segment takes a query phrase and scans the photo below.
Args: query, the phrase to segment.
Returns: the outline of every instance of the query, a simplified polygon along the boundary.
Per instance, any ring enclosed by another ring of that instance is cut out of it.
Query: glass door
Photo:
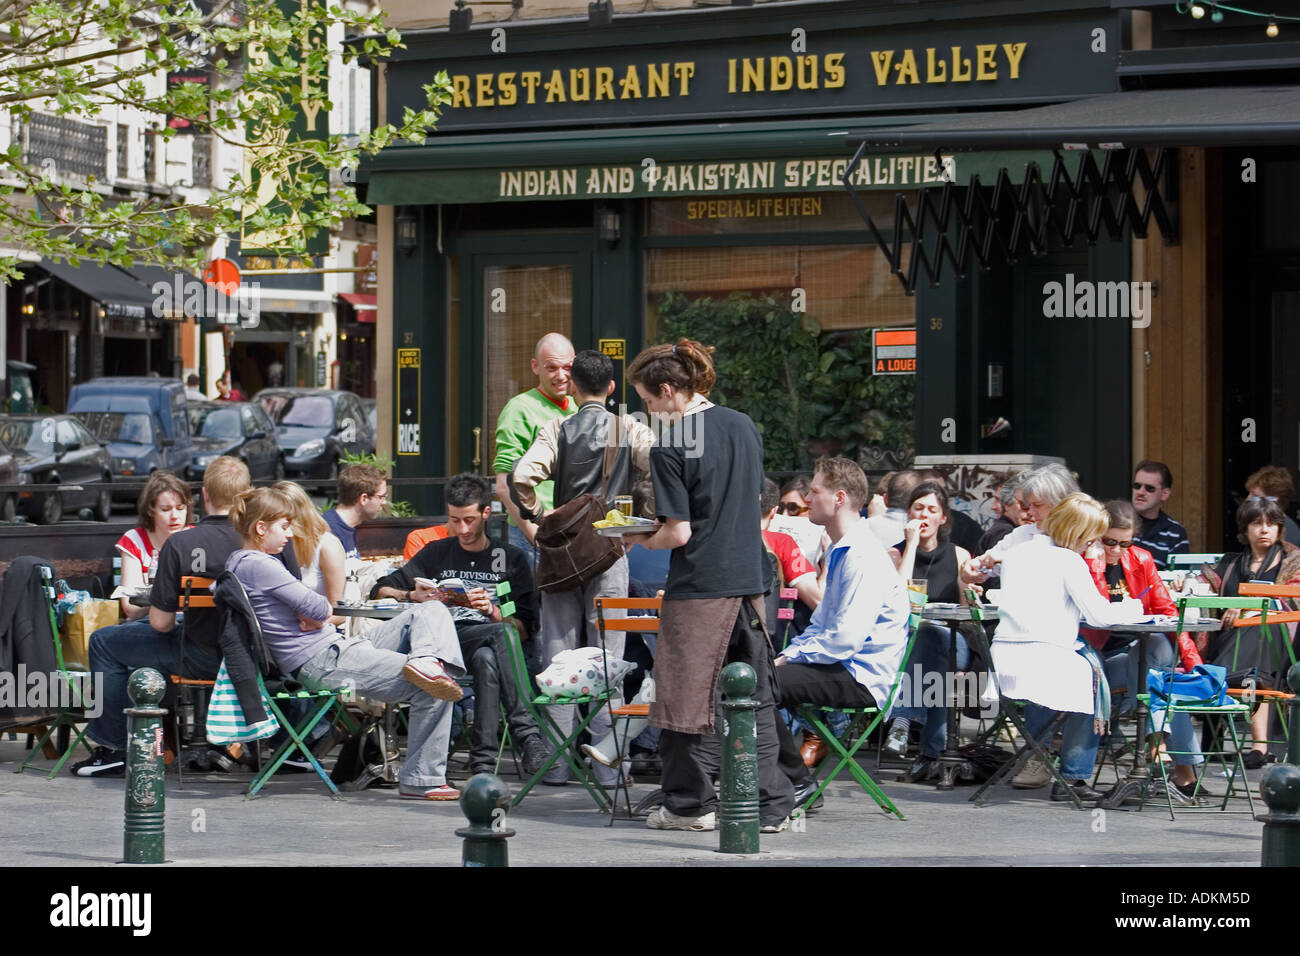
[[[515,395],[537,385],[530,365],[538,340],[547,333],[558,332],[581,344],[590,335],[590,256],[576,252],[525,256],[477,255],[470,257],[470,322],[460,346],[459,387],[454,392],[464,413],[452,416],[461,427],[452,432],[452,473],[467,470],[491,475],[496,423],[502,407]]]

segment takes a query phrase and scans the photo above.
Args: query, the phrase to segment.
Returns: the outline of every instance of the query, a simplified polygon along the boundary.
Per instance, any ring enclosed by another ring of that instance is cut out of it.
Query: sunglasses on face
[[[1135,481],[1132,485],[1132,490],[1144,490],[1148,493],[1154,494],[1162,489],[1160,487]]]
[[[801,515],[807,513],[809,509],[807,506],[801,506],[793,502],[786,502],[778,505],[777,509],[778,513],[784,513],[793,516]]]
[[[1123,549],[1127,549],[1133,546],[1134,542],[1132,540],[1120,541],[1107,537],[1101,539],[1103,545],[1107,547],[1117,547]]]
[[[1262,501],[1277,502],[1277,496],[1263,496],[1251,495],[1244,500],[1247,501]]]

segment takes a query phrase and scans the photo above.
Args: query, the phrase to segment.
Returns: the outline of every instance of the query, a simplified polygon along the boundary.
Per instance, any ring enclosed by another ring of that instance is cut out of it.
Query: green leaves
[[[98,127],[128,122],[137,136],[139,117],[153,130],[154,161],[160,169],[186,161],[188,136],[178,136],[169,121],[182,119],[213,140],[213,170],[243,168],[241,151],[256,140],[272,145],[256,159],[282,172],[273,204],[258,203],[257,181],[241,174],[205,196],[200,189],[160,196],[124,192],[77,176],[49,158],[24,152],[25,138],[0,151],[0,245],[55,259],[97,256],[112,262],[143,261],[194,266],[217,234],[240,234],[243,211],[257,209],[251,219],[272,235],[286,235],[276,254],[302,253],[304,232],[329,230],[362,209],[350,184],[337,185],[341,167],[356,168],[361,154],[373,154],[390,141],[423,140],[450,99],[450,80],[443,74],[427,87],[427,109],[407,111],[400,122],[369,130],[346,142],[336,134],[321,142],[282,142],[286,125],[315,109],[322,123],[329,108],[325,73],[363,49],[371,59],[381,59],[401,43],[399,34],[386,28],[383,12],[366,13],[321,3],[280,5],[276,0],[217,1],[207,17],[185,0],[146,4],[133,0],[96,0],[83,4],[21,0],[0,6],[0,107],[7,108],[20,128],[38,113],[55,114]],[[206,69],[211,83],[168,82],[169,70]],[[362,37],[345,52],[326,45],[326,35]],[[131,180],[140,179],[139,146],[130,144]],[[13,276],[17,258],[0,258],[0,276]],[[302,227],[289,238],[288,224]]]
[[[818,455],[829,453],[857,459],[869,444],[895,449],[913,448],[915,376],[872,376],[871,330],[821,331],[818,322],[791,310],[788,297],[734,293],[725,300],[691,299],[680,293],[668,293],[657,306],[667,341],[685,336],[713,346],[718,381],[711,397],[752,417],[762,434],[768,471],[807,470]]]

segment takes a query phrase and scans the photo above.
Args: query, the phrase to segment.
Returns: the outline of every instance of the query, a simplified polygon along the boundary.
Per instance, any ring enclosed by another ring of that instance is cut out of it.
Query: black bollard
[[[756,672],[747,664],[736,662],[726,666],[721,673],[723,696],[722,705],[726,722],[722,774],[722,792],[719,808],[719,853],[751,854],[759,852],[760,830],[758,791],[759,775],[755,723],[757,702],[753,697],[757,684]]]
[[[126,759],[124,846],[124,862],[142,864],[164,863],[165,794],[162,717],[168,712],[158,706],[166,691],[166,684],[162,674],[153,668],[139,668],[128,678],[128,694],[135,706],[124,711],[128,718],[128,735]]]
[[[505,826],[510,803],[509,789],[501,779],[492,774],[480,773],[472,777],[461,792],[460,807],[471,825],[455,830],[456,835],[463,838],[462,867],[508,867],[508,846],[505,840],[514,836],[516,831]]]
[[[1300,867],[1300,765],[1300,713],[1294,703],[1288,715],[1289,739],[1287,762],[1273,766],[1265,773],[1260,785],[1260,794],[1270,811],[1261,818],[1264,822],[1261,852],[1261,867]],[[1288,671],[1287,680],[1292,692],[1300,695],[1300,664],[1295,664]]]

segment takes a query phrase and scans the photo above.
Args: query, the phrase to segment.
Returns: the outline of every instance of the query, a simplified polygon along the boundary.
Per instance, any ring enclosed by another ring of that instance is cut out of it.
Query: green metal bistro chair
[[[342,688],[311,691],[304,688],[290,689],[285,681],[274,678],[268,683],[260,672],[257,677],[258,687],[287,738],[277,749],[266,766],[262,767],[248,786],[246,798],[255,797],[269,779],[294,752],[300,753],[325,783],[333,799],[341,799],[338,789],[306,743],[310,732],[348,691]],[[253,629],[253,633],[244,635],[250,647],[265,645],[260,626],[243,585],[231,571],[224,571],[218,579],[215,601],[224,618],[228,616],[243,622],[240,627]],[[290,701],[306,702],[305,715],[296,723],[285,714]]]
[[[1253,799],[1242,757],[1243,743],[1236,730],[1236,718],[1249,719],[1251,708],[1250,704],[1234,701],[1220,705],[1188,702],[1166,702],[1161,710],[1159,702],[1155,706],[1161,715],[1158,728],[1153,717],[1149,718],[1149,726],[1154,733],[1168,734],[1171,717],[1181,714],[1199,717],[1207,723],[1216,748],[1203,754],[1205,759],[1200,763],[1193,798],[1201,796],[1204,777],[1213,756],[1224,773],[1226,783],[1222,801],[1216,805],[1202,806],[1176,806],[1169,791],[1173,784],[1165,761],[1155,760],[1157,771],[1149,777],[1142,791],[1142,806],[1151,794],[1151,783],[1158,778],[1171,820],[1175,819],[1175,812],[1228,812],[1228,801],[1244,792],[1247,808],[1239,812],[1254,812]],[[1271,600],[1263,597],[1184,597],[1177,600],[1178,614],[1177,634],[1181,632],[1187,609],[1257,611],[1261,615],[1258,621],[1251,619],[1251,623],[1266,626]],[[1137,695],[1151,714],[1153,706],[1151,693]],[[1224,750],[1225,737],[1232,742],[1232,751]],[[1177,668],[1176,657],[1168,670],[1171,676]],[[1171,757],[1187,753],[1168,750]]]
[[[1284,676],[1297,661],[1289,630],[1284,625],[1300,621],[1300,611],[1274,610],[1267,614],[1267,623],[1258,624],[1271,648],[1273,672]],[[1295,704],[1295,697],[1284,685],[1279,688],[1229,688],[1228,695],[1254,707],[1272,703],[1277,705],[1283,737],[1279,740],[1269,738],[1261,741],[1267,745],[1289,743],[1288,709]],[[1300,585],[1284,585],[1243,582],[1238,589],[1241,597],[1266,597],[1279,601],[1286,599],[1300,599]],[[1257,623],[1253,617],[1237,622],[1236,627],[1248,627]],[[1256,672],[1265,664],[1262,645],[1256,664]],[[1234,651],[1234,666],[1228,669],[1231,674],[1236,672],[1236,655]],[[1247,743],[1252,745],[1256,742],[1252,732]]]
[[[819,784],[800,809],[805,813],[841,771],[846,769],[885,813],[892,813],[902,821],[905,817],[856,759],[856,754],[893,708],[904,671],[900,663],[883,708],[869,707],[828,707],[803,704],[797,708],[801,719],[825,741],[831,752],[821,763],[815,776],[830,765],[831,759],[838,757],[838,763],[821,777]],[[918,601],[924,603],[924,595],[909,595],[913,603],[908,625],[908,638],[902,661],[906,661],[912,651],[921,620]],[[849,715],[850,723],[842,737],[836,737],[826,725],[820,714],[827,712],[837,712]]]
[[[608,706],[612,693],[608,688],[598,694],[553,697],[543,694],[533,696],[530,691],[531,683],[515,618],[513,601],[501,605],[504,622],[504,631],[514,679],[522,702],[549,743],[552,751],[543,764],[523,785],[511,802],[516,807],[559,759],[563,759],[602,811],[612,813],[612,801],[595,779],[578,748],[577,741],[602,708]],[[550,707],[588,704],[586,715],[575,720],[571,733],[565,735],[548,713]]]
[[[80,744],[91,752],[90,744],[86,740],[85,683],[92,676],[81,664],[66,665],[54,609],[56,594],[52,582],[52,571],[49,565],[41,565],[41,591],[49,618],[57,664],[57,686],[50,686],[50,692],[57,702],[53,719],[43,719],[44,731],[16,772],[21,774],[36,757],[42,754],[46,745],[59,731],[68,731],[74,736],[47,776],[53,779]]]

